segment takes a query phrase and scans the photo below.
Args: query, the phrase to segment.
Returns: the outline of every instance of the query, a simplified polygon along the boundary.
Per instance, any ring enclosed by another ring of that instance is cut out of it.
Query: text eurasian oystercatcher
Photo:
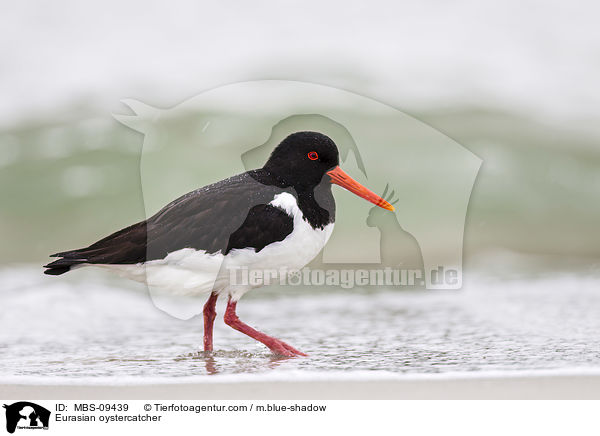
[[[339,166],[339,155],[335,143],[327,136],[314,132],[297,132],[284,139],[274,150],[263,168],[246,172],[193,191],[177,199],[146,220],[123,229],[85,248],[53,254],[61,258],[46,265],[45,274],[59,275],[77,267],[92,265],[111,269],[124,276],[175,292],[183,292],[189,295],[211,293],[204,307],[204,350],[209,351],[213,349],[212,332],[218,295],[228,295],[228,301],[223,321],[231,327],[263,343],[275,353],[286,356],[306,355],[280,340],[266,335],[241,322],[236,313],[236,304],[243,294],[257,285],[231,283],[231,275],[227,272],[233,268],[272,270],[282,269],[297,270],[309,263],[323,248],[332,232],[335,218],[335,204],[330,184],[337,184],[380,207],[393,211],[392,205],[351,178]]]

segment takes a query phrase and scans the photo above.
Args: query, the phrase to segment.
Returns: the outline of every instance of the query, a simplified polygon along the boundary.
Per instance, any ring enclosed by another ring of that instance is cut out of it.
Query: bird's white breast
[[[256,286],[244,285],[231,285],[230,281],[232,269],[248,268],[248,270],[296,270],[302,268],[318,255],[327,242],[333,230],[333,222],[322,229],[315,229],[305,220],[294,196],[288,193],[281,193],[276,195],[270,204],[286,212],[293,220],[293,230],[284,240],[271,243],[258,252],[253,248],[233,249],[225,256],[221,254],[210,254],[202,250],[187,248],[170,253],[165,258],[136,265],[103,265],[129,278],[145,282],[150,286],[173,294],[192,295],[214,291],[231,295],[236,301],[246,292]]]
[[[315,229],[305,220],[294,196],[288,193],[282,193],[275,196],[269,204],[279,208],[287,213],[293,220],[293,231],[283,240],[269,244],[257,253],[252,249],[246,249],[232,250],[226,258],[225,262],[230,262],[237,265],[258,268],[273,268],[286,267],[290,269],[300,269],[310,262],[321,251],[328,240],[333,230],[333,222],[322,229]]]

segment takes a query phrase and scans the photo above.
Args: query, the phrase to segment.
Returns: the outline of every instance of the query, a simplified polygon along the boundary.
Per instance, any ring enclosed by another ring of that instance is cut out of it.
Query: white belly
[[[257,285],[231,283],[231,271],[246,268],[250,270],[297,270],[302,268],[318,255],[325,245],[333,230],[333,222],[322,229],[313,229],[303,217],[294,196],[288,193],[283,193],[275,196],[270,204],[280,208],[293,218],[293,231],[283,240],[269,244],[257,253],[254,248],[233,249],[225,256],[221,254],[208,254],[204,251],[187,248],[170,253],[166,258],[135,265],[101,265],[129,278],[146,283],[156,291],[180,295],[197,295],[213,291],[229,295],[235,300]]]

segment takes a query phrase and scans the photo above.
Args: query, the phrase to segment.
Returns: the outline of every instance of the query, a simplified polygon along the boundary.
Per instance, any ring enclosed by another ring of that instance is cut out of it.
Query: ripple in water
[[[262,345],[229,328],[218,317],[215,328],[215,351],[209,354],[199,351],[202,341],[202,318],[181,321],[160,312],[143,292],[117,289],[118,282],[58,280],[41,276],[38,270],[21,269],[0,272],[1,282],[9,285],[0,291],[0,302],[4,313],[0,323],[0,371],[5,381],[30,380],[41,382],[56,380],[83,380],[116,381],[124,378],[142,383],[162,378],[174,380],[185,377],[212,378],[222,376],[273,374],[292,381],[301,373],[325,375],[342,372],[361,374],[414,374],[580,368],[600,366],[600,316],[600,279],[564,276],[543,280],[497,281],[472,283],[464,291],[373,291],[355,290],[296,293],[283,292],[279,297],[259,290],[254,297],[243,299],[239,306],[240,318],[257,328],[282,339],[308,354],[309,358],[285,358],[274,356]],[[217,308],[221,316],[224,310],[222,300]]]

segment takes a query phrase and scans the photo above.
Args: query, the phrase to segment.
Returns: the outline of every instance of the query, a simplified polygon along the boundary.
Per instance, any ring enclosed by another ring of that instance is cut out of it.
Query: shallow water
[[[349,290],[274,292],[259,290],[239,303],[238,314],[242,320],[289,343],[310,355],[306,358],[276,358],[262,345],[225,326],[219,316],[215,329],[215,351],[207,355],[199,351],[202,341],[202,320],[198,317],[185,321],[175,319],[155,308],[144,290],[100,274],[81,271],[66,279],[42,276],[39,269],[26,267],[0,270],[0,306],[4,309],[0,324],[0,376],[3,382],[30,382],[41,383],[57,381],[114,382],[125,380],[142,383],[165,379],[176,381],[189,376],[202,380],[258,378],[268,376],[293,380],[304,375],[324,377],[342,373],[358,377],[398,374],[449,374],[470,372],[585,369],[600,367],[600,279],[563,274],[544,279],[494,280],[466,276],[466,285],[463,291],[437,291]],[[223,314],[223,301],[217,311]]]

